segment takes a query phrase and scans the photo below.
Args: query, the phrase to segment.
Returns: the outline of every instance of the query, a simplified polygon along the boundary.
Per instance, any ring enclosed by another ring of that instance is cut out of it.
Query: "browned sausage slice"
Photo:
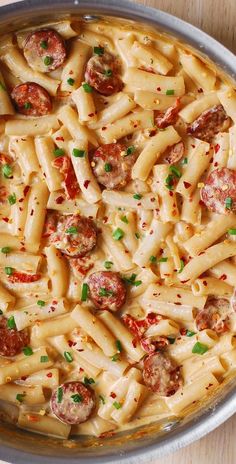
[[[188,127],[187,132],[195,137],[208,142],[211,142],[214,136],[219,132],[225,131],[229,128],[231,121],[227,115],[222,105],[215,105],[215,106],[205,111]]]
[[[159,352],[157,352],[146,357],[144,361],[143,378],[144,382],[149,389],[161,396],[171,396],[176,393],[176,392],[182,384],[182,379],[180,373],[180,369],[172,359],[166,354]]]
[[[204,203],[209,210],[216,213],[221,214],[228,214],[236,211],[236,171],[226,168],[218,168],[211,173],[206,180],[204,186],[201,190],[201,198]]]
[[[184,143],[181,141],[172,146],[168,151],[168,152],[164,159],[168,164],[174,164],[180,161],[184,154],[185,146],[184,148]]]
[[[61,385],[52,393],[50,404],[52,412],[58,419],[67,424],[79,424],[87,421],[93,412],[95,408],[95,396],[93,390],[82,383],[78,381],[68,382]]]
[[[208,299],[204,309],[198,312],[195,320],[196,324],[198,330],[210,329],[214,330],[218,334],[224,333],[229,330],[229,320],[230,304],[228,300],[224,298],[211,298]]]
[[[123,89],[123,84],[121,80],[119,75],[120,71],[120,63],[115,56],[105,51],[101,56],[95,55],[88,61],[85,73],[85,78],[88,84],[96,90],[103,95],[108,96],[118,92]]]
[[[131,170],[134,163],[136,159],[136,155],[134,152],[127,155],[127,149],[125,145],[118,143],[112,143],[110,144],[102,145],[95,151],[92,157],[91,163],[94,174],[100,184],[104,186],[108,189],[118,189],[122,188],[127,185],[131,178]]]
[[[126,296],[126,290],[125,285],[118,273],[109,271],[99,271],[91,274],[88,279],[89,291],[90,297],[92,301],[97,309],[106,310],[117,311],[124,304]]]
[[[157,112],[155,119],[155,123],[158,128],[162,129],[167,127],[167,126],[175,124],[177,122],[178,114],[180,110],[181,107],[180,98],[177,98],[175,104],[167,109],[166,112]]]
[[[45,29],[43,30],[38,30],[33,32],[28,35],[25,41],[23,49],[24,55],[29,65],[35,70],[42,72],[48,72],[52,71],[56,69],[62,65],[66,58],[66,51],[63,39],[55,30],[51,29]]]
[[[97,238],[97,232],[96,227],[93,221],[89,218],[78,215],[70,215],[66,216],[60,215],[58,219],[56,231],[50,235],[50,242],[54,244],[54,246],[70,257],[83,257],[95,247]]]
[[[37,84],[33,82],[25,82],[27,83],[20,84],[14,87],[11,93],[11,97],[13,100],[19,113],[30,116],[43,116],[51,112],[52,108],[52,104],[50,96],[48,92],[44,88]]]
[[[10,357],[17,355],[21,352],[23,347],[27,346],[29,343],[29,335],[26,329],[19,331],[15,328],[10,328],[9,327],[8,320],[4,316],[0,316],[0,355]],[[14,327],[14,320],[13,322],[13,327]],[[12,325],[9,326],[12,327]]]

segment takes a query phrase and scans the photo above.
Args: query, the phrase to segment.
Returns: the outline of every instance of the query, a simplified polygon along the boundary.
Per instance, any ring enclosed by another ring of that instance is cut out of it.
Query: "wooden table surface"
[[[233,51],[236,52],[236,0],[132,0],[137,3],[144,3],[145,5],[155,7],[179,17],[195,25],[203,30],[213,36]],[[236,415],[211,433],[193,444],[170,455],[152,462],[152,464],[236,464],[236,442],[235,438],[236,426]],[[13,2],[13,0],[0,0],[0,6]],[[0,464],[5,464],[1,460]],[[150,464],[150,459],[147,463]]]

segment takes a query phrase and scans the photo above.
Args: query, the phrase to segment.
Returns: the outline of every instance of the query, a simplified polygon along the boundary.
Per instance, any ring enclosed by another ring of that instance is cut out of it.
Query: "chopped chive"
[[[120,340],[116,340],[116,346],[119,353],[123,352],[122,351],[122,346]]]
[[[183,271],[184,267],[184,262],[181,258],[180,263],[180,270],[179,268],[178,273],[181,273]]]
[[[117,410],[121,408],[121,403],[116,401],[112,403],[114,404],[113,405]]]
[[[112,170],[112,165],[109,163],[105,163],[104,168],[105,172],[111,172]]]
[[[11,316],[7,321],[7,327],[10,329],[16,329],[16,326],[14,316]]]
[[[113,296],[114,294],[114,292],[112,291],[110,291],[103,287],[101,287],[99,291],[99,296],[103,297],[104,296]]]
[[[123,280],[128,283],[133,285],[133,284],[135,280],[137,275],[133,273],[128,279],[128,277],[124,277]]]
[[[94,53],[99,56],[102,56],[104,53],[104,47],[94,47]]]
[[[83,383],[87,386],[88,385],[95,384],[95,380],[92,378],[84,377]]]
[[[159,263],[166,262],[168,261],[168,257],[163,257],[158,260]]]
[[[156,263],[157,259],[154,255],[151,255],[149,259],[151,263]]]
[[[189,337],[193,337],[191,336],[195,335],[195,332],[188,330],[187,329],[186,336]]]
[[[119,359],[119,353],[117,353],[111,357],[112,362],[117,362]]]
[[[26,109],[30,109],[32,106],[33,105],[29,102],[25,102],[24,104],[24,108]]]
[[[74,148],[72,152],[72,154],[74,157],[78,157],[82,158],[85,157],[85,150],[81,150],[76,148]]]
[[[236,235],[236,229],[229,229],[228,232],[229,235]]]
[[[112,235],[114,240],[118,241],[119,240],[122,238],[123,238],[124,235],[124,231],[122,229],[118,228],[113,232],[113,234]]]
[[[166,95],[174,95],[175,91],[173,89],[170,89],[166,90]]]
[[[104,267],[107,269],[111,269],[111,268],[113,264],[113,262],[109,261],[105,261],[104,263]]]
[[[5,178],[8,178],[12,176],[12,167],[10,165],[6,164],[5,163],[2,167],[2,172]]]
[[[10,205],[14,205],[16,202],[16,194],[14,193],[8,196],[8,201]]]
[[[140,238],[140,234],[137,232],[136,231],[135,236],[138,240]]]
[[[130,155],[131,154],[135,151],[135,147],[136,146],[132,145],[128,147],[126,151],[126,156]]]
[[[173,182],[173,175],[168,175],[165,180],[165,186],[168,190],[172,190],[174,189]]]
[[[38,300],[37,303],[38,306],[43,307],[45,306],[46,302],[42,300]]]
[[[182,165],[188,164],[188,158],[187,157],[183,158],[183,160],[181,162]]]
[[[72,235],[73,234],[77,234],[78,232],[78,228],[74,226],[69,227],[68,230],[67,228],[65,232],[68,234]]]
[[[175,342],[175,338],[171,337],[167,337],[168,340],[170,344],[174,344]]]
[[[5,267],[4,269],[5,273],[9,276],[13,274],[14,269],[11,267]]]
[[[6,246],[6,247],[1,248],[1,252],[4,254],[6,254],[10,253],[11,249],[11,248]]]
[[[111,69],[106,70],[104,71],[104,75],[108,77],[111,77],[113,74]]]
[[[75,395],[71,395],[71,397],[73,401],[73,402],[78,403],[84,402],[83,401],[83,396],[79,394],[73,394]]]
[[[47,356],[41,356],[40,358],[40,362],[43,363],[48,362],[49,361],[49,357]]]
[[[4,84],[0,81],[0,89],[4,91],[6,91],[6,88]]]
[[[85,301],[87,300],[88,292],[89,288],[87,283],[83,283],[82,287],[81,300],[81,301]]]
[[[63,391],[62,387],[58,387],[57,392],[57,402],[60,403],[62,402],[63,395]]]
[[[225,200],[225,208],[228,209],[232,209],[232,206],[233,202],[231,197],[227,197]]]
[[[192,353],[197,354],[203,355],[204,353],[208,351],[208,346],[199,342],[195,342],[197,343],[193,346]]]
[[[126,216],[122,216],[121,219],[121,221],[127,224],[129,223],[129,222]]]
[[[33,353],[33,351],[31,347],[27,346],[22,349],[24,350],[22,350],[25,356],[31,356]]]
[[[22,403],[24,398],[26,395],[25,393],[20,394],[19,392],[16,396],[16,400],[20,402],[21,403]]]
[[[171,166],[170,167],[170,171],[175,177],[180,178],[182,174],[181,174],[180,170],[175,166],[173,165]]]
[[[65,351],[64,353],[64,357],[67,362],[70,363],[73,361],[73,358],[70,352]]]
[[[99,398],[103,405],[105,404],[105,400],[103,396],[101,395],[99,395]]]
[[[63,156],[65,153],[64,149],[60,148],[58,148],[54,149],[54,152],[53,152],[56,157]]]
[[[87,93],[91,93],[93,92],[93,88],[87,83],[83,83],[85,84],[82,84],[82,86],[85,92]]]
[[[45,62],[43,63],[47,66],[51,65],[53,62],[53,57],[49,56],[46,56],[43,61]]]
[[[46,49],[48,48],[48,44],[47,41],[44,40],[40,42],[40,44],[41,48]]]
[[[67,81],[68,85],[73,86],[75,82],[76,81],[72,78],[68,78]]]
[[[138,194],[134,194],[133,197],[134,199],[139,200],[142,198],[142,195]]]

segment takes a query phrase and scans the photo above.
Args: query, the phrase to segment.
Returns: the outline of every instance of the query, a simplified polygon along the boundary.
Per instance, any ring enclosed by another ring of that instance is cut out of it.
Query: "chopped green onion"
[[[170,344],[174,344],[175,342],[175,338],[169,337],[167,337],[168,340]]]
[[[112,165],[109,163],[105,163],[104,168],[105,172],[111,172],[112,170]]]
[[[6,87],[5,86],[1,81],[0,83],[0,89],[6,91]]]
[[[94,53],[99,56],[103,55],[104,53],[104,48],[102,47],[94,47]]]
[[[137,275],[133,273],[131,276],[132,277],[127,278],[129,277],[124,277],[123,280],[126,280],[124,281],[130,284],[133,284],[135,280]]]
[[[43,363],[48,362],[49,361],[49,357],[47,356],[41,356],[40,358],[40,362]]]
[[[158,260],[159,263],[166,262],[168,261],[168,257],[163,257]]]
[[[113,264],[113,262],[109,261],[105,261],[104,263],[104,267],[107,269],[111,269],[111,268]]]
[[[5,178],[8,178],[12,176],[12,167],[10,165],[6,164],[5,163],[2,167],[2,172]]]
[[[4,269],[5,273],[9,276],[12,275],[12,274],[14,270],[12,267],[5,267]]]
[[[72,402],[79,403],[83,402],[83,396],[79,394],[73,394],[75,395],[71,395],[71,397],[73,400],[74,401]]]
[[[37,303],[38,306],[43,307],[45,306],[46,302],[42,300],[38,300]]]
[[[72,234],[77,234],[78,232],[78,228],[74,226],[72,226],[65,230],[66,233],[71,235]]]
[[[4,254],[6,254],[10,253],[11,249],[11,248],[6,246],[6,247],[1,248],[1,252]]]
[[[54,151],[54,154],[56,157],[63,156],[65,153],[64,149],[60,148],[56,148]]]
[[[30,102],[25,102],[24,105],[25,110],[26,109],[30,109],[32,106]]]
[[[59,387],[57,391],[57,402],[60,403],[62,402],[63,395],[63,391],[62,387]]]
[[[110,291],[103,287],[101,287],[99,291],[99,296],[103,297],[106,296],[110,296],[114,295],[114,292],[112,291]]]
[[[20,402],[21,403],[22,403],[24,398],[26,395],[25,393],[20,394],[19,392],[16,396],[16,400]]]
[[[43,61],[45,62],[43,63],[47,66],[51,65],[53,62],[53,57],[49,56],[46,56]]]
[[[187,157],[183,158],[183,160],[181,162],[182,165],[188,164],[188,158]]]
[[[175,91],[173,89],[170,89],[166,90],[166,95],[174,95]]]
[[[135,282],[134,280],[133,285],[137,287],[141,285],[142,283],[142,281],[140,280],[136,281]]]
[[[137,232],[136,231],[135,236],[138,240],[140,238],[140,234]]]
[[[156,263],[157,259],[154,255],[151,255],[149,259],[151,263]]]
[[[84,377],[83,383],[87,386],[88,385],[95,384],[95,380],[92,378]]]
[[[16,202],[16,194],[14,193],[8,196],[8,201],[10,205],[14,205]]]
[[[112,235],[114,240],[118,241],[119,240],[124,237],[124,231],[122,229],[118,228],[113,232],[113,234]]]
[[[74,85],[75,81],[73,78],[68,78],[67,81],[68,84],[72,86]]]
[[[128,147],[126,151],[126,156],[130,155],[131,154],[135,151],[135,147],[136,146],[132,145]]]
[[[25,356],[31,356],[33,353],[33,351],[31,347],[27,346],[22,349],[24,350],[22,350]]]
[[[81,157],[79,158],[85,157],[85,150],[81,150],[76,148],[74,148],[72,152],[72,155],[75,157]]]
[[[229,235],[236,235],[236,229],[229,229],[228,232]]]
[[[67,362],[70,363],[73,361],[73,358],[70,352],[65,351],[64,353],[64,357]]]
[[[93,88],[87,83],[83,83],[85,84],[82,84],[82,86],[85,92],[87,93],[91,93],[93,92]]]
[[[7,321],[7,327],[10,329],[16,329],[16,326],[14,316],[11,316]]]
[[[203,355],[204,353],[208,351],[208,346],[199,342],[195,342],[197,343],[194,345],[192,349],[192,353],[197,354]]]
[[[116,401],[112,403],[114,404],[113,405],[117,410],[121,408],[121,403]]]
[[[195,335],[195,332],[188,330],[187,329],[186,336],[189,337],[193,337],[191,336]]]
[[[133,197],[135,199],[140,200],[142,197],[142,195],[138,194],[134,194]]]
[[[122,216],[121,219],[121,221],[127,224],[129,223],[129,222],[126,216]]]
[[[225,200],[225,208],[228,209],[232,209],[232,206],[233,202],[231,197],[227,197]]]
[[[117,362],[119,359],[119,354],[117,353],[111,357],[111,359],[113,362]]]
[[[178,273],[181,273],[183,271],[184,267],[184,262],[181,258],[180,263],[180,270],[179,268]]]
[[[42,40],[40,44],[41,48],[46,49],[48,48],[48,44],[47,41],[43,40],[43,42]]]
[[[87,283],[83,283],[82,287],[81,300],[82,301],[86,301],[87,299],[88,292],[89,288]]]
[[[173,190],[174,189],[173,182],[173,177],[172,175],[168,175],[165,180],[165,187],[170,190]]]
[[[104,403],[105,405],[105,400],[103,396],[101,395],[99,395],[99,398],[103,405]]]
[[[111,69],[106,70],[104,71],[104,75],[108,77],[111,77],[113,74]]]
[[[181,174],[180,170],[175,166],[173,165],[169,167],[170,171],[175,177],[180,178],[182,174]]]
[[[122,351],[122,346],[120,340],[116,340],[116,346],[119,353],[123,352]]]

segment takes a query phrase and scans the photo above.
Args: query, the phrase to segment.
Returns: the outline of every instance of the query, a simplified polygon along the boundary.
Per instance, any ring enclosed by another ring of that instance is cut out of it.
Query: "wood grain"
[[[135,2],[158,8],[181,18],[195,25],[214,37],[236,53],[236,0],[132,0]],[[224,424],[208,435],[191,445],[172,454],[161,459],[152,461],[152,464],[236,464],[236,441],[235,437],[236,427],[236,415]],[[14,2],[11,0],[0,0],[0,6]],[[148,459],[146,464],[151,464]],[[0,464],[5,464],[2,460]]]

